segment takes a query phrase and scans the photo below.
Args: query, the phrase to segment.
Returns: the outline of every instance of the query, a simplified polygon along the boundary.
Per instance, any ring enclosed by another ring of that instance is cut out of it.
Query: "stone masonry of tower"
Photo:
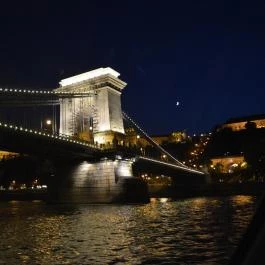
[[[63,134],[92,141],[97,144],[102,145],[111,145],[116,138],[124,134],[124,130],[121,106],[121,94],[123,89],[127,84],[118,78],[120,74],[111,68],[107,67],[108,68],[101,68],[61,80],[60,87],[54,90],[56,92],[60,92],[60,133]],[[67,92],[66,96],[61,95]]]

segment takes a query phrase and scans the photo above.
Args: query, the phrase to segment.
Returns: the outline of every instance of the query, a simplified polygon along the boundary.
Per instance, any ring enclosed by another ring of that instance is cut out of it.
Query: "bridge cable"
[[[123,118],[131,123],[134,127],[138,131],[143,135],[145,139],[155,147],[157,148],[164,154],[171,158],[177,165],[187,168],[187,166],[183,164],[174,157],[163,148],[156,142],[144,131],[141,128],[137,123],[124,112],[122,112],[123,116]]]

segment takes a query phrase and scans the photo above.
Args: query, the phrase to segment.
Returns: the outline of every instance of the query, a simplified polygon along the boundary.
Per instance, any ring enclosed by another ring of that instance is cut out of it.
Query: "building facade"
[[[150,136],[154,142],[155,141],[159,145],[171,143],[179,143],[187,140],[187,136],[185,132],[180,131],[176,131],[169,134],[163,135],[156,135]],[[125,129],[125,145],[128,146],[132,146],[145,147],[149,145],[151,145],[146,139],[137,133],[135,129],[130,127]]]
[[[245,161],[244,156],[240,155],[236,156],[227,156],[221,157],[211,158],[211,163],[212,163],[211,167],[217,170],[221,172],[219,173],[233,173],[235,169],[240,167],[243,168],[246,166],[246,162]]]
[[[223,123],[222,128],[231,128],[233,132],[234,131],[238,131],[246,129],[246,123],[249,122],[255,123],[257,129],[264,128],[265,128],[265,115],[261,114],[263,115],[255,115],[244,117],[235,118],[228,120],[224,125]]]

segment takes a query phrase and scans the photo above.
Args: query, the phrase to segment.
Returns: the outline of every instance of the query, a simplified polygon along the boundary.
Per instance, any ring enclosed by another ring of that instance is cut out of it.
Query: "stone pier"
[[[120,203],[144,203],[149,201],[147,186],[141,179],[132,176],[132,165],[130,161],[120,160],[105,160],[94,163],[84,161],[68,163],[63,165],[58,165],[54,175],[50,179],[48,189],[49,187],[49,197],[51,202],[66,203],[111,203],[115,202]]]

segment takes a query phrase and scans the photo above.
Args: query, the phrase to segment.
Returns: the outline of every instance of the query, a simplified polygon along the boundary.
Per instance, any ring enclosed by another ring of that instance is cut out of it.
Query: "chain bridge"
[[[98,202],[102,203],[118,201],[135,202],[141,202],[148,201],[146,184],[139,178],[133,176],[133,168],[144,168],[150,172],[157,172],[170,175],[177,181],[185,183],[192,182],[205,182],[205,176],[203,172],[187,167],[156,143],[129,115],[122,111],[121,104],[121,95],[126,83],[119,78],[120,74],[109,67],[98,69],[61,80],[59,87],[53,90],[39,90],[0,88],[0,109],[11,109],[16,111],[14,116],[19,116],[24,108],[36,110],[27,115],[26,119],[36,119],[38,112],[36,107],[51,107],[52,119],[48,121],[41,121],[40,126],[27,126],[19,121],[4,120],[0,122],[0,149],[4,150],[47,158],[53,161],[56,169],[49,179],[49,189],[51,200],[58,202]],[[137,154],[128,148],[125,141],[124,119],[143,137],[169,159],[167,162]]]

